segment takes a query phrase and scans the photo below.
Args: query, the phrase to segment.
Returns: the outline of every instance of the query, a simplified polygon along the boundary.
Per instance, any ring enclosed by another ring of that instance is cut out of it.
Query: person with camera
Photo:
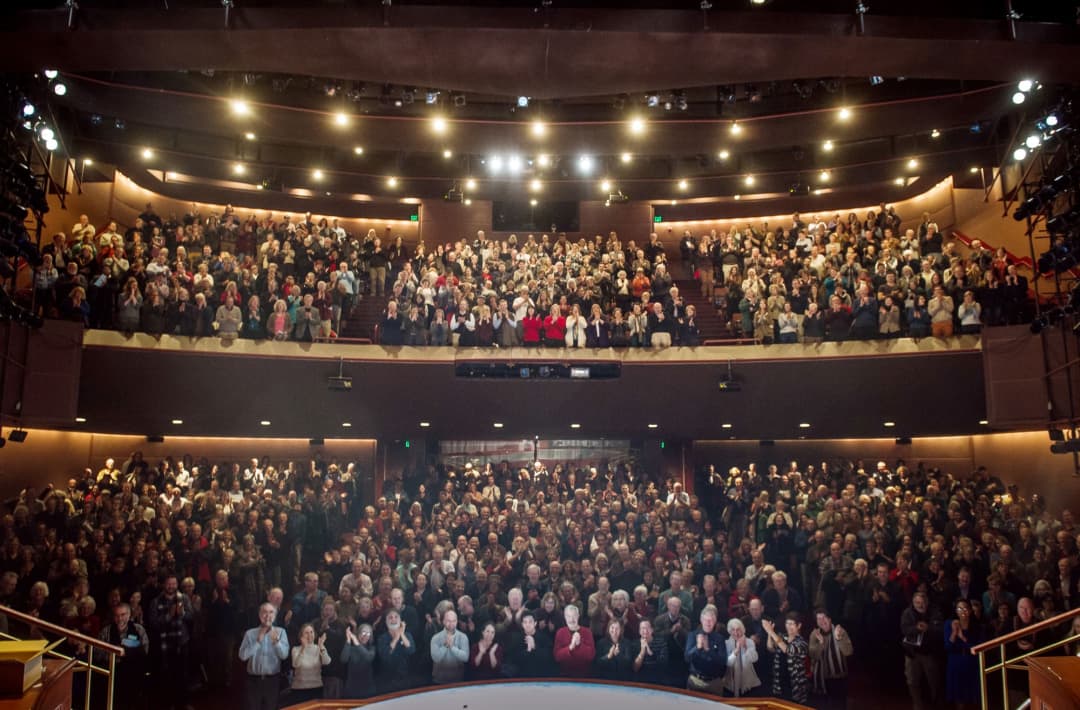
[[[150,612],[150,628],[153,640],[152,656],[157,676],[163,684],[159,695],[163,700],[162,708],[188,708],[188,657],[190,638],[190,628],[194,615],[191,599],[181,592],[176,575],[170,575],[165,578],[162,593],[152,602]]]

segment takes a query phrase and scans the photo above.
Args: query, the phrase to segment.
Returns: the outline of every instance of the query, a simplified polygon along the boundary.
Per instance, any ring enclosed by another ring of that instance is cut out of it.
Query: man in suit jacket
[[[292,336],[294,340],[310,342],[319,330],[321,319],[318,309],[313,306],[313,295],[309,293],[303,296],[302,306],[296,310],[295,321]]]

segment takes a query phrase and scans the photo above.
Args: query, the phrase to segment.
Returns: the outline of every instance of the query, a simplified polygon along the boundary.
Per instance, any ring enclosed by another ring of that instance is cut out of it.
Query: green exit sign
[[[658,214],[654,216],[654,223],[659,223],[663,222],[663,216]]]
[[[418,222],[418,214],[411,214],[410,217],[410,221],[414,222]]]

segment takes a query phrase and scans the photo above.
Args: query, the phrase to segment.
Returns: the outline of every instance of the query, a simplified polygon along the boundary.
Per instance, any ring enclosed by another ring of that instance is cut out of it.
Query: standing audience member
[[[259,625],[245,632],[239,651],[239,657],[246,665],[247,677],[246,698],[248,710],[274,710],[278,707],[282,662],[290,655],[286,629],[273,625],[278,610],[270,603],[263,603],[259,609]]]

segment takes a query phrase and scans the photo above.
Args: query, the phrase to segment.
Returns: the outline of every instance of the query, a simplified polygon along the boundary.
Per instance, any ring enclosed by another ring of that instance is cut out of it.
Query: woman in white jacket
[[[755,644],[752,638],[746,636],[745,627],[739,619],[734,618],[728,621],[727,628],[729,637],[725,642],[728,656],[727,661],[727,667],[723,684],[724,688],[735,697],[740,697],[762,684],[754,669],[754,663],[759,659]]]
[[[571,312],[566,321],[566,332],[565,339],[566,347],[573,348],[585,348],[586,340],[587,321],[581,312],[579,305],[575,303],[571,307]]]

